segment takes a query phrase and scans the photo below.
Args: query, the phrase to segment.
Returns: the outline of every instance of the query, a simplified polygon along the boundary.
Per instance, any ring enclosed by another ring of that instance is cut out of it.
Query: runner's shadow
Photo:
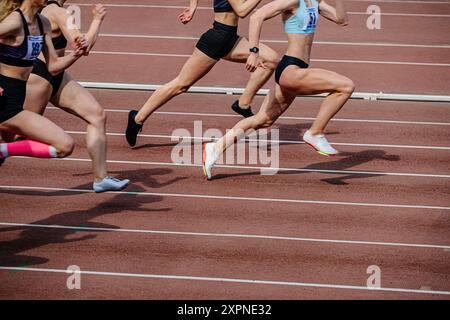
[[[136,193],[118,194],[105,202],[103,197],[99,197],[97,204],[93,208],[78,210],[73,210],[57,214],[47,218],[33,222],[30,224],[44,226],[66,226],[62,228],[53,228],[22,226],[16,226],[0,228],[0,232],[9,232],[20,231],[19,238],[0,242],[0,266],[27,266],[47,263],[49,258],[24,255],[22,253],[49,245],[64,244],[94,239],[100,232],[109,232],[113,230],[83,230],[83,228],[120,229],[120,227],[95,221],[97,219],[108,215],[119,214],[125,211],[141,212],[145,213],[154,212],[166,212],[171,210],[170,208],[148,209],[144,207],[162,201],[162,197],[158,196],[139,194],[145,187],[160,188],[184,179],[184,177],[176,178],[161,182],[155,179],[155,175],[167,175],[173,171],[168,169],[156,169],[152,170],[137,170],[121,172],[119,177],[124,178],[120,175],[129,177],[134,182],[130,189]],[[63,196],[64,194],[53,192],[34,192],[33,194],[25,193],[19,193],[25,195],[41,196],[54,195]],[[92,193],[85,196],[96,197]],[[85,186],[77,186],[80,188]]]
[[[137,146],[132,148],[132,150],[137,150],[147,148],[158,148],[169,147],[173,147],[177,145],[178,143],[176,142],[172,142],[174,143],[163,143],[159,144],[153,143],[149,143]]]
[[[312,164],[300,169],[313,170],[348,170],[356,166],[376,160],[393,161],[399,161],[400,157],[396,155],[388,155],[384,150],[365,150],[365,151],[354,153],[343,153],[338,160],[319,162],[321,163]],[[375,171],[357,170],[359,173],[352,173],[328,172],[323,174],[332,174],[338,176],[335,178],[330,178],[320,179],[324,182],[335,185],[346,185],[348,180],[359,179],[381,176],[383,175],[381,174],[370,173]],[[262,174],[258,171],[252,171],[254,172],[231,174],[218,174],[213,177],[214,180],[224,179],[239,176],[256,176]],[[279,171],[277,175],[285,175],[304,174],[310,172],[304,171]]]

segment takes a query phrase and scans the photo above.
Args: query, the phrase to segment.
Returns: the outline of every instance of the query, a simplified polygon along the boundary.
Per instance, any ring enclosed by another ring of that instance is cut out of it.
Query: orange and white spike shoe
[[[314,148],[319,154],[326,156],[334,156],[338,154],[339,152],[331,146],[323,134],[316,135],[312,135],[308,129],[303,136],[303,141],[307,144]]]

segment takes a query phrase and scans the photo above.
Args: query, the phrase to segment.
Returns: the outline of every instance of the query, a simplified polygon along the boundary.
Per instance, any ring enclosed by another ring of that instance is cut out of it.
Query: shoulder
[[[12,29],[19,29],[23,27],[23,22],[20,13],[16,11],[14,11],[8,15],[2,22],[2,24],[6,24]]]
[[[43,14],[39,14],[39,17],[43,25],[45,33],[46,32],[50,32],[50,34],[52,30],[51,26],[51,23],[49,19],[45,16]]]

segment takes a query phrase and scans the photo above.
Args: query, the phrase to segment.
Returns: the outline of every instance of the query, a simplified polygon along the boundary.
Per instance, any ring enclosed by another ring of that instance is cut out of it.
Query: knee
[[[350,79],[347,78],[343,83],[341,86],[339,91],[350,96],[351,95],[352,95],[355,90],[355,86],[354,82]]]
[[[96,127],[104,128],[106,124],[107,116],[105,111],[99,104],[92,113],[93,114],[90,114],[87,120],[88,120],[88,122]]]
[[[55,146],[58,158],[63,158],[71,155],[74,149],[75,145],[73,138],[66,134],[65,134],[64,138],[61,139],[56,146]]]
[[[280,60],[280,57],[277,52],[273,51],[270,51],[266,58],[265,63],[270,69],[275,69],[277,66]]]
[[[265,115],[257,115],[256,118],[256,125],[254,129],[257,130],[259,129],[271,127],[275,121],[275,120],[264,114]]]
[[[170,86],[175,95],[181,94],[187,92],[189,89],[191,85],[191,84],[186,83],[186,82],[181,80],[180,78],[176,78],[173,82],[171,82]]]

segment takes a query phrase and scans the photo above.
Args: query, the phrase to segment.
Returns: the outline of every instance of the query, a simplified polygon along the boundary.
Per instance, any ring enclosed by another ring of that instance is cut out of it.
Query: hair
[[[2,0],[2,4],[0,6],[0,22],[2,21],[10,14],[15,10],[21,6],[23,2],[23,0]]]

